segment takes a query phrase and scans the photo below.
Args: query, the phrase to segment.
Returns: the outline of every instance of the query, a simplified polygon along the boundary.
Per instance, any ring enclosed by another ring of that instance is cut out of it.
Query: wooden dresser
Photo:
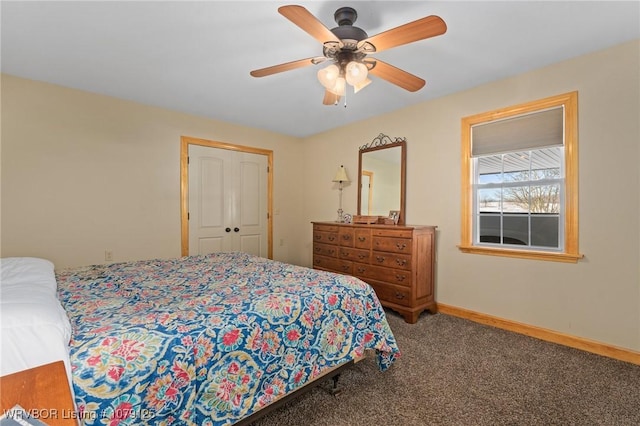
[[[407,226],[372,224],[346,224],[334,222],[313,222],[313,268],[355,276],[370,284],[375,290],[382,305],[400,313],[408,323],[414,324],[423,310],[428,310],[435,314],[436,306],[434,296],[435,226]]]

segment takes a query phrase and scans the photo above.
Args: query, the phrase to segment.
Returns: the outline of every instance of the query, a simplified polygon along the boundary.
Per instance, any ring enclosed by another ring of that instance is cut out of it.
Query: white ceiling
[[[340,1],[287,2],[271,1],[202,1],[72,2],[68,1],[16,2],[2,0],[1,7],[1,69],[3,73],[39,80],[193,114],[300,137],[307,136],[424,101],[504,78],[640,37],[640,2],[586,1]],[[428,85],[413,94],[379,79],[357,94],[347,95],[347,107],[322,105],[324,90],[315,75],[320,66],[312,66],[262,78],[249,76],[251,70],[323,54],[321,44],[278,13],[276,8],[286,4],[301,4],[329,28],[336,27],[332,14],[341,6],[353,6],[358,12],[357,25],[371,36],[428,15],[439,15],[449,27],[444,35],[398,47],[379,53],[376,57],[426,80]]]

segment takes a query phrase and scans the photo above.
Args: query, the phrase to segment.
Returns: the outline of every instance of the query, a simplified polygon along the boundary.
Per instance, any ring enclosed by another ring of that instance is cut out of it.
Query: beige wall
[[[304,215],[310,220],[332,219],[337,195],[330,183],[331,173],[341,162],[355,179],[359,146],[370,141],[380,133],[407,138],[407,223],[438,225],[436,296],[438,302],[635,350],[640,350],[640,178],[638,165],[640,158],[640,65],[640,41],[634,41],[597,53],[577,58],[512,78],[492,83],[308,138],[304,150],[308,187]],[[579,91],[579,188],[580,250],[586,257],[577,264],[570,264],[496,257],[461,253],[456,247],[460,240],[460,122],[462,117],[575,90]],[[356,184],[344,191],[345,212],[355,212],[357,201]],[[307,266],[311,259],[311,229],[309,225],[306,232]]]
[[[186,135],[274,150],[275,192],[274,259],[310,266],[311,262],[311,220],[334,220],[338,203],[337,185],[331,182],[337,168],[343,163],[353,182],[344,189],[344,211],[355,213],[358,148],[381,133],[408,138],[407,223],[438,225],[436,289],[439,302],[640,351],[640,173],[640,131],[639,40],[519,76],[489,84],[302,140],[12,77],[2,76],[2,256],[29,255],[51,258],[59,267],[103,262],[105,248],[112,249],[117,260],[180,256],[179,202],[179,136]],[[460,236],[460,117],[575,90],[579,90],[580,248],[586,257],[577,264],[569,264],[463,254],[456,249]]]
[[[2,80],[2,195],[1,238],[2,256],[36,256],[51,259],[58,268],[71,266],[104,263],[104,250],[113,250],[114,261],[180,257],[180,139],[182,135],[274,150],[274,213],[274,258],[300,264],[299,252],[294,245],[301,217],[302,186],[287,177],[302,175],[302,146],[299,139],[204,118],[191,116],[108,97],[3,75]]]

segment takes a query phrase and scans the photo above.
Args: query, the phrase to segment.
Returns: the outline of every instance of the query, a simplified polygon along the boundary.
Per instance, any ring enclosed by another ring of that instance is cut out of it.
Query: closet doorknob
[[[231,230],[232,229],[228,227],[224,230],[227,232],[230,232]]]
[[[240,229],[237,227],[235,227],[234,230],[234,232],[239,232]]]

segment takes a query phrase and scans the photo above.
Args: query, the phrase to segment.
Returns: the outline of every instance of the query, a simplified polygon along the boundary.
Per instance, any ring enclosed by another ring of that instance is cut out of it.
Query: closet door
[[[267,157],[263,155],[243,152],[234,152],[235,156],[234,163],[235,176],[233,180],[232,201],[233,211],[231,223],[233,224],[232,235],[232,250],[248,253],[263,257],[268,257],[267,214]]]
[[[267,157],[263,155],[196,145],[189,145],[189,251],[190,255],[230,251],[241,251],[264,257],[268,256],[267,225]]]

